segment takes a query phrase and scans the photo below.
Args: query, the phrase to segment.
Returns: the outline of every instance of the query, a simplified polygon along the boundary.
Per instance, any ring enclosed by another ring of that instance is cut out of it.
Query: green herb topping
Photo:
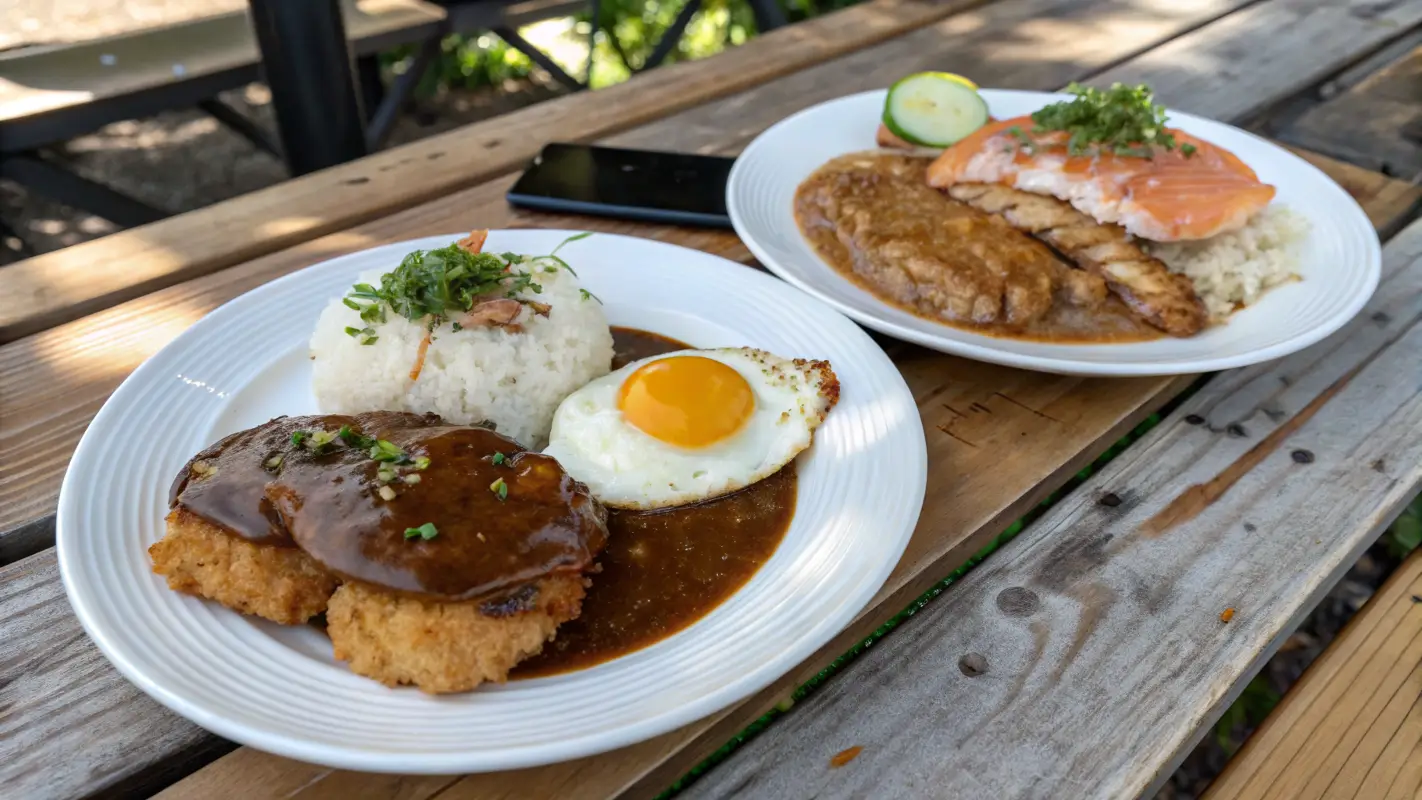
[[[504,455],[500,452],[496,451],[493,455],[491,460],[493,465],[499,465],[503,464],[506,459]]]
[[[404,536],[406,540],[418,538],[427,541],[436,537],[438,532],[434,524],[427,522],[417,528],[407,528],[404,532]]]
[[[368,326],[360,329],[348,326],[344,330],[347,335],[359,339],[361,345],[373,345],[379,338],[373,328]],[[349,303],[347,305],[354,305]]]
[[[1174,136],[1165,130],[1166,110],[1154,102],[1151,90],[1145,85],[1131,87],[1116,83],[1105,91],[1073,83],[1066,88],[1074,99],[1049,105],[1031,114],[1034,125],[1032,133],[1065,132],[1070,135],[1067,144],[1068,155],[1075,156],[1107,154],[1150,158],[1157,147],[1168,152],[1177,148]],[[1015,126],[1007,130],[1026,148],[1031,148],[1033,143],[1026,133]],[[1197,150],[1192,144],[1179,145],[1180,152],[1188,158]]]
[[[490,490],[496,494],[500,501],[504,501],[508,495],[508,487],[502,476],[489,485]]]
[[[539,294],[543,288],[532,279],[535,273],[563,268],[576,276],[575,270],[556,254],[564,245],[593,235],[586,231],[568,238],[547,255],[530,257],[512,253],[472,253],[457,244],[426,251],[417,250],[407,255],[393,272],[384,274],[378,287],[368,283],[356,284],[342,301],[348,307],[359,312],[364,328],[347,327],[345,332],[365,344],[372,344],[378,339],[372,326],[385,323],[388,310],[411,321],[426,320],[430,331],[458,314],[469,312],[477,302],[494,297],[516,298],[524,290]],[[545,261],[557,266],[550,269],[539,263]],[[516,265],[531,265],[523,270],[512,269]],[[455,322],[454,330],[461,330],[462,326]]]

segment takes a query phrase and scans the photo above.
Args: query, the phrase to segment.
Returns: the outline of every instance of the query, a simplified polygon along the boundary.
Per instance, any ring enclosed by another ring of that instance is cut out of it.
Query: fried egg
[[[652,509],[695,503],[739,490],[775,473],[811,445],[813,433],[839,399],[839,383],[828,362],[784,358],[751,347],[676,351],[637,361],[589,383],[565,398],[555,413],[546,454],[553,456],[571,476],[587,485],[592,495],[611,508]]]

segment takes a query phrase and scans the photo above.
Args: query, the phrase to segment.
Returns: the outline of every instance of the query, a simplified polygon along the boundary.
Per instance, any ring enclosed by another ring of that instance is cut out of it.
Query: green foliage
[[[622,82],[645,64],[682,9],[684,3],[655,0],[602,0],[599,5],[599,30],[593,54],[592,86],[599,88]],[[441,89],[471,90],[529,77],[534,67],[528,58],[490,32],[473,36],[454,35],[444,40],[440,56],[421,82],[416,94],[426,97]],[[663,63],[703,58],[743,43],[757,34],[752,8],[745,0],[704,0],[683,34]],[[791,23],[854,4],[857,0],[777,0]],[[408,46],[387,53],[381,58],[387,70],[396,73],[407,67],[415,48]],[[585,44],[591,20],[587,10],[574,18],[578,21],[570,37]],[[573,76],[582,77],[584,64],[562,64]]]
[[[416,96],[429,97],[441,89],[472,90],[487,86],[498,86],[506,81],[527,78],[534,68],[527,56],[512,47],[492,33],[483,33],[476,36],[451,35],[441,42],[441,53],[433,62],[416,89]],[[381,54],[382,65],[390,72],[399,74],[409,67],[415,51],[412,44]]]
[[[1252,680],[1216,724],[1214,731],[1215,741],[1226,753],[1232,755],[1239,745],[1234,739],[1235,730],[1254,728],[1260,725],[1281,699],[1280,695],[1269,683],[1265,675],[1259,675]]]
[[[1389,552],[1399,559],[1406,557],[1412,551],[1422,547],[1422,495],[1413,500],[1409,507],[1403,512],[1384,535],[1384,541]]]

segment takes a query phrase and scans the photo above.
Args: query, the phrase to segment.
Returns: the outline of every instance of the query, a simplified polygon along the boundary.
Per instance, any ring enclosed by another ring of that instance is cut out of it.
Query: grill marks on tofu
[[[949,195],[980,210],[1000,216],[1016,229],[1027,232],[1057,249],[1083,269],[1104,279],[1109,287],[1129,308],[1152,325],[1173,336],[1186,337],[1198,333],[1206,324],[1207,312],[1189,279],[1169,271],[1164,263],[1148,254],[1118,225],[1099,223],[1063,201],[994,184],[957,184],[948,189]]]

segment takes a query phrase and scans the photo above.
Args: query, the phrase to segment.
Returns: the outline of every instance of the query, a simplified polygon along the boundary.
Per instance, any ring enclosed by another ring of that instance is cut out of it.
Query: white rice
[[[1235,310],[1252,304],[1270,288],[1295,279],[1299,246],[1306,237],[1310,227],[1307,219],[1282,206],[1272,205],[1254,217],[1240,230],[1193,242],[1150,243],[1147,248],[1173,271],[1190,277],[1213,322],[1223,321]]]
[[[335,297],[322,313],[311,340],[314,393],[322,413],[354,413],[376,410],[432,412],[455,424],[493,422],[497,430],[531,449],[542,449],[546,444],[555,408],[569,393],[610,371],[614,343],[599,300],[582,292],[577,278],[551,261],[537,260],[513,266],[515,271],[531,271],[543,292],[524,291],[518,297],[551,305],[548,317],[537,316],[527,309],[518,317],[522,332],[483,327],[454,331],[448,322],[437,329],[417,382],[409,378],[425,328],[390,312],[385,323],[374,325],[378,339],[366,346],[345,332],[345,327],[364,328],[358,314]],[[360,281],[379,286],[381,272],[362,274]]]

